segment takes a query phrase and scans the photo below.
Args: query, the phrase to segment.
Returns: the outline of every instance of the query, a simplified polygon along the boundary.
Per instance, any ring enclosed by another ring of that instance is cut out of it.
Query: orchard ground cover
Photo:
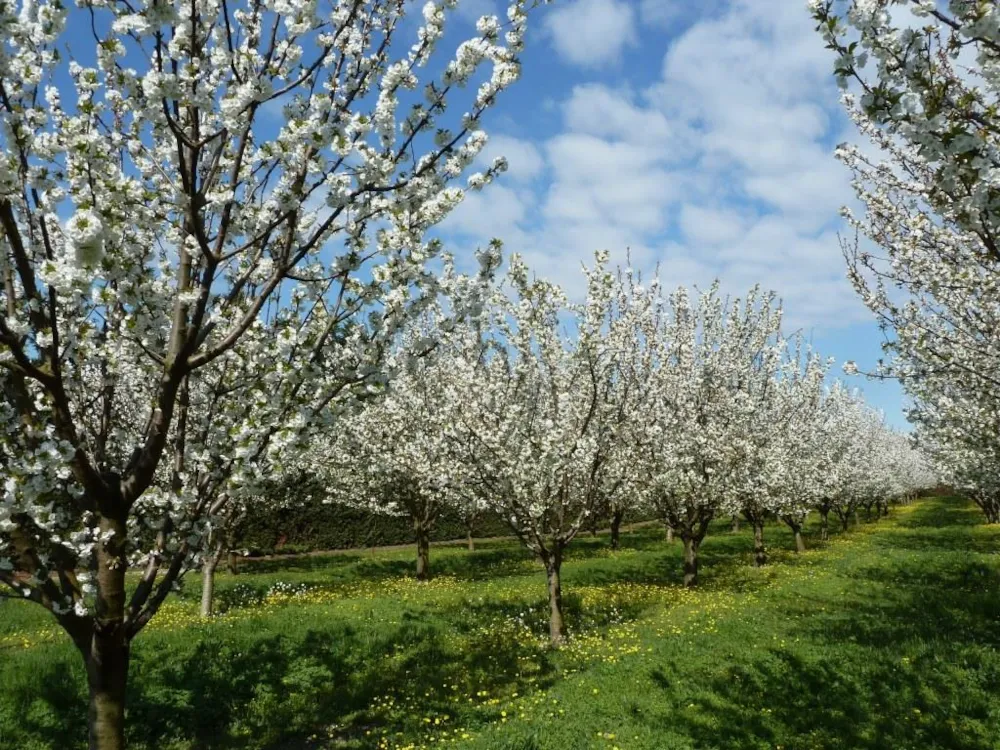
[[[761,570],[750,567],[752,536],[717,522],[703,546],[702,586],[692,592],[681,587],[680,543],[667,544],[659,527],[645,527],[623,535],[621,551],[611,553],[605,536],[580,538],[572,547],[563,574],[570,642],[560,652],[549,649],[545,573],[515,541],[490,541],[471,554],[458,545],[433,549],[433,580],[422,584],[412,579],[412,552],[405,550],[264,562],[236,576],[219,574],[220,615],[207,623],[198,617],[196,576],[134,644],[128,726],[132,748],[381,748],[454,747],[515,750],[710,748],[997,748],[1000,742],[1000,528],[982,525],[978,509],[952,499],[931,499],[894,509],[889,519],[859,526],[821,546],[815,525],[805,528],[810,551],[796,556],[786,527],[767,527],[772,563]],[[85,683],[79,658],[66,638],[36,607],[9,601],[0,605],[0,748],[71,748],[86,743]]]

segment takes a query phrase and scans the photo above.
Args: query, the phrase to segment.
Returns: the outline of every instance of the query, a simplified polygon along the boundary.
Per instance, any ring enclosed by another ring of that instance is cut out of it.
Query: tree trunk
[[[124,621],[126,600],[125,575],[127,568],[127,534],[125,517],[112,519],[103,516],[100,520],[100,531],[107,541],[97,545],[97,588],[96,613],[89,643],[81,645],[87,673],[89,692],[88,725],[90,750],[124,750],[125,701],[129,659],[129,644]]]
[[[428,580],[430,576],[429,563],[429,531],[423,524],[417,524],[415,528],[417,549],[416,574],[417,579],[423,581]]]
[[[761,567],[766,564],[766,552],[764,544],[764,527],[762,522],[753,522],[754,540],[754,566]]]
[[[624,513],[623,511],[618,510],[612,514],[610,530],[611,528],[611,546],[613,550],[618,550],[620,546],[620,529]]]
[[[672,543],[674,536],[674,531],[672,526],[668,525],[666,527],[666,539],[667,543]]]
[[[850,516],[849,514],[846,514],[841,517],[842,532],[847,532],[849,528]]]
[[[213,614],[214,604],[215,573],[223,552],[223,546],[221,540],[217,545],[215,550],[206,557],[203,562],[202,574],[203,578],[202,583],[202,593],[200,611],[201,617],[208,618]]]
[[[561,558],[560,554],[554,554],[546,563],[546,568],[549,594],[550,612],[550,634],[551,644],[556,648],[565,642],[565,626],[562,607],[560,575],[561,563]]]
[[[686,535],[683,540],[684,544],[684,586],[691,588],[697,586],[698,580],[698,553],[700,541]]]
[[[90,750],[123,750],[125,746],[125,698],[129,659],[129,645],[120,626],[115,632],[101,634],[95,631],[86,663],[89,692],[89,704],[88,717]]]
[[[806,551],[804,540],[802,534],[801,525],[795,525],[793,528],[796,550],[797,553],[801,553]]]
[[[821,525],[821,538],[823,541],[827,541],[829,537],[829,510],[820,509]]]
[[[227,571],[232,575],[238,574],[238,556],[235,550],[229,550],[227,554]]]
[[[739,516],[734,514],[731,519],[731,532],[736,533],[740,532],[740,523]]]
[[[471,528],[467,535],[467,548],[469,552],[475,551],[475,544]]]

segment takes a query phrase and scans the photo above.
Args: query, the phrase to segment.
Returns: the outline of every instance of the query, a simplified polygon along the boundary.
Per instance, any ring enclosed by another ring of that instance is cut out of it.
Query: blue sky
[[[471,193],[439,230],[451,250],[460,254],[500,236],[508,252],[521,252],[538,274],[561,283],[572,294],[582,291],[581,267],[599,248],[648,272],[658,267],[666,286],[706,286],[718,277],[726,293],[742,296],[755,282],[776,291],[784,301],[786,331],[803,330],[819,351],[839,361],[855,360],[862,370],[873,369],[880,355],[882,335],[848,283],[836,231],[843,228],[838,209],[854,202],[847,170],[832,157],[835,145],[858,137],[840,106],[831,57],[815,31],[803,0],[558,0],[532,14],[522,78],[488,114],[484,124],[491,138],[482,163],[503,153],[511,169],[482,193]],[[461,0],[439,53],[445,55],[474,32],[475,19],[489,12],[504,17],[505,0]],[[905,427],[902,393],[896,384],[850,378],[896,427]],[[412,32],[420,21],[421,0],[413,0]],[[90,39],[85,26],[69,32],[77,43]],[[77,44],[81,60],[89,62],[88,44]],[[278,124],[282,102],[268,106]]]
[[[832,157],[835,145],[858,137],[840,106],[829,50],[824,49],[802,0],[559,0],[533,16],[522,80],[499,103],[485,123],[492,140],[485,156],[506,155],[511,170],[483,193],[470,195],[446,222],[442,232],[455,246],[501,237],[508,252],[522,252],[539,274],[560,282],[572,292],[581,288],[580,266],[599,248],[622,260],[628,247],[633,266],[651,270],[658,265],[666,285],[705,285],[718,276],[727,292],[739,295],[756,282],[779,293],[784,302],[786,330],[803,330],[822,353],[872,369],[881,354],[881,333],[847,281],[837,233],[843,226],[838,209],[854,202],[847,170]],[[896,427],[905,427],[902,393],[896,384],[850,378]],[[467,19],[502,11],[502,0],[462,0],[459,13]]]

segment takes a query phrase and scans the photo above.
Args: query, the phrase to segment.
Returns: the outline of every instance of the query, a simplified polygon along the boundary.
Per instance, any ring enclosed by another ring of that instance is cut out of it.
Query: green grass
[[[836,748],[997,749],[1000,740],[1000,529],[983,526],[977,510],[958,501],[937,499],[894,510],[892,518],[863,526],[799,557],[789,552],[791,535],[777,526],[767,529],[773,564],[759,571],[750,567],[750,533],[731,534],[720,522],[703,546],[702,589],[691,593],[680,588],[680,544],[667,545],[653,526],[624,535],[622,551],[610,553],[606,538],[582,537],[563,568],[571,642],[562,652],[548,650],[544,575],[514,542],[490,542],[472,555],[457,546],[432,548],[433,581],[422,585],[411,579],[409,551],[315,557],[262,564],[237,576],[219,575],[220,600],[230,608],[207,624],[195,617],[198,578],[159,615],[134,645],[129,702],[129,737],[132,748],[312,748],[451,747],[504,750]],[[77,655],[39,609],[19,602],[0,603],[0,748],[71,748],[85,745],[84,679]],[[253,606],[277,582],[307,585],[305,595],[273,595]],[[806,543],[820,546],[810,525]]]

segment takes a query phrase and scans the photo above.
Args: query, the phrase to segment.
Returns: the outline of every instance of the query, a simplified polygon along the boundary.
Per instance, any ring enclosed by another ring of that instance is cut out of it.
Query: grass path
[[[623,537],[624,550],[611,554],[605,538],[581,538],[563,571],[572,643],[557,654],[545,647],[544,575],[522,550],[506,541],[492,541],[473,554],[454,548],[434,549],[435,579],[424,585],[409,579],[409,550],[261,563],[250,573],[220,577],[219,591],[227,612],[207,624],[196,617],[196,585],[169,606],[135,645],[128,719],[133,748],[470,748],[496,750],[842,749],[997,750],[1000,740],[1000,529],[981,526],[978,511],[955,501],[933,499],[893,511],[893,518],[862,526],[803,556],[790,553],[791,535],[777,526],[767,529],[774,562],[762,570],[750,568],[751,536],[718,526],[704,545],[703,588],[689,592],[679,586],[681,548],[665,543],[659,530],[645,527]],[[67,642],[32,606],[0,604],[0,748],[71,748],[83,744],[83,671]]]

